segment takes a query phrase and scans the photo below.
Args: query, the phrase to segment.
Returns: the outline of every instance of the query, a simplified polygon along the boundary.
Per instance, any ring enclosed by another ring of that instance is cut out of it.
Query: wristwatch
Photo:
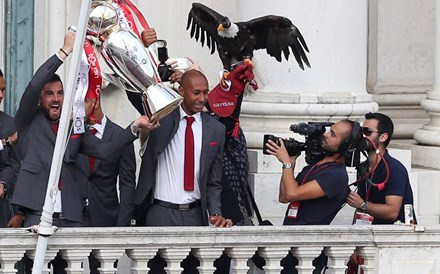
[[[359,208],[363,211],[366,211],[368,206],[366,201],[364,201],[360,206]]]
[[[289,162],[287,163],[283,163],[282,168],[284,169],[288,169],[292,168],[292,164]]]
[[[136,136],[137,138],[139,135],[140,127],[133,122],[130,126],[130,127],[132,134]]]

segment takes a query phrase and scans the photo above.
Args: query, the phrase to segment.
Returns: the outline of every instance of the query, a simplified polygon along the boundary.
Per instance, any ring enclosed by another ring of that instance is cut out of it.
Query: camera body
[[[307,153],[305,159],[307,164],[312,164],[317,162],[325,157],[326,153],[322,148],[323,135],[326,131],[326,127],[333,125],[333,122],[309,122],[307,123],[303,123],[295,124],[291,125],[289,129],[294,132],[299,134],[305,136],[305,142],[299,142],[292,138],[287,139],[283,139],[285,146],[287,151],[290,156],[299,156],[303,150]],[[279,145],[279,137],[269,134],[265,134],[263,141],[263,154],[269,154],[267,151],[266,144],[268,140],[272,140],[274,142]]]
[[[172,75],[173,71],[170,65],[167,65],[166,62],[169,58],[167,46],[167,42],[164,40],[157,40],[156,43],[157,47],[158,59],[160,63],[159,63],[157,68],[159,76],[161,80],[161,81],[165,82],[169,81],[170,76]]]

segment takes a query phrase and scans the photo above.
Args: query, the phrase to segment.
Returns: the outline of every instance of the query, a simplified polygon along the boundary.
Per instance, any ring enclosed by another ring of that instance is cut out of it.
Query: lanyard
[[[344,163],[338,162],[332,162],[328,164],[324,163],[318,167],[315,171],[313,171],[317,165],[319,163],[316,163],[312,166],[303,179],[300,184],[301,185],[307,182],[308,177],[315,174],[320,171],[325,169],[326,168],[337,165],[342,164]]]

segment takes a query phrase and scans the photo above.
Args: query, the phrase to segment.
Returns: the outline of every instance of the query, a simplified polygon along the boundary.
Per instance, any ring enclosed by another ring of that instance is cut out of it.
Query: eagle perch
[[[215,52],[216,47],[225,70],[230,71],[233,65],[247,59],[252,59],[254,50],[265,49],[268,54],[280,62],[282,61],[281,53],[287,61],[290,53],[289,46],[300,68],[304,70],[304,64],[310,67],[305,51],[309,52],[307,45],[302,35],[296,26],[287,18],[280,16],[270,15],[261,17],[245,22],[239,22],[233,23],[229,19],[206,6],[199,3],[193,3],[188,16],[187,29],[191,28],[190,33],[191,38],[195,37],[196,41],[200,41],[203,47],[206,40],[207,47],[211,49],[211,55]]]

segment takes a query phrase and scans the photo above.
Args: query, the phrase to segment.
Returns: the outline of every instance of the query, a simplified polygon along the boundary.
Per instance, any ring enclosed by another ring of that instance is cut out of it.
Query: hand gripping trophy
[[[103,77],[124,89],[131,91],[142,93],[144,112],[150,118],[162,118],[171,112],[182,102],[182,98],[176,91],[161,83],[157,69],[152,60],[151,52],[145,48],[143,44],[138,37],[132,30],[128,24],[121,24],[122,11],[118,9],[118,4],[111,1],[93,1],[89,15],[88,28],[88,33],[99,38],[101,45],[101,54],[106,63],[120,79],[113,78],[110,74],[103,73]]]

